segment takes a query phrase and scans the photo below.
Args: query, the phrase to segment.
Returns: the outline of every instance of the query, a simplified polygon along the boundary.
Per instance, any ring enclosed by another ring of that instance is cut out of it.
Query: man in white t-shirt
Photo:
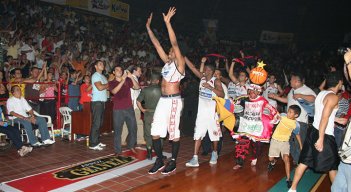
[[[10,119],[13,119],[14,123],[19,123],[24,126],[28,139],[29,143],[34,147],[38,147],[42,145],[50,145],[56,142],[51,140],[47,125],[46,120],[42,117],[35,116],[32,108],[27,101],[22,95],[20,87],[17,85],[11,87],[11,92],[13,96],[7,100],[7,110],[9,115],[11,115]],[[41,136],[42,143],[40,143],[34,133],[32,125],[33,124],[37,125]]]
[[[281,102],[286,103],[288,108],[292,105],[297,105],[301,108],[301,112],[300,116],[296,119],[300,124],[300,134],[302,143],[304,143],[305,138],[306,138],[308,126],[308,114],[306,110],[307,109],[303,107],[298,100],[302,99],[309,103],[314,103],[316,96],[315,92],[310,88],[305,85],[304,84],[304,77],[300,74],[296,73],[291,75],[291,77],[290,84],[292,88],[289,93],[287,97],[281,97],[276,94],[269,94],[269,97],[273,99]],[[292,137],[291,144],[291,154],[293,158],[294,163],[297,163],[299,158],[300,152],[299,144],[298,144],[297,140]]]
[[[30,38],[28,38],[21,48],[20,49],[20,50],[22,54],[26,54],[27,60],[31,61],[32,62],[36,61],[35,60],[35,50],[33,46],[32,45],[32,39]]]
[[[137,102],[136,102],[141,90],[140,88],[138,89],[134,89],[132,88],[130,89],[131,93],[131,97],[135,113],[135,117],[137,122],[137,144],[145,144],[145,141],[143,137],[143,122],[141,118],[141,114],[140,110],[137,105]],[[133,66],[135,65],[131,66],[128,69],[132,74],[133,79],[139,84],[138,78],[139,79],[142,73],[142,71],[140,67],[138,66]],[[129,134],[127,135],[128,131],[127,130],[126,124],[124,124],[123,127],[122,136],[121,136],[123,144],[126,144]]]

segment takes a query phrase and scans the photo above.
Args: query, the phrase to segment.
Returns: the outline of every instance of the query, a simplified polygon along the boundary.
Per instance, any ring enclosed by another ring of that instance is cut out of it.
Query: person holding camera
[[[113,68],[113,72],[115,79],[109,82],[109,89],[113,96],[112,98],[113,102],[113,124],[115,137],[114,140],[115,152],[117,156],[122,154],[121,140],[121,136],[124,122],[126,122],[129,135],[127,141],[127,147],[134,153],[136,153],[135,148],[137,136],[137,126],[133,104],[131,97],[130,89],[140,89],[138,82],[134,79],[131,73],[127,70],[124,71],[122,67],[117,65]]]
[[[339,154],[341,158],[341,161],[339,165],[337,174],[336,175],[333,183],[331,187],[331,191],[334,192],[346,191],[351,192],[351,138],[351,132],[350,123],[347,127],[346,133],[340,149]],[[350,50],[349,47],[344,55],[345,64],[344,68],[345,76],[348,82],[349,83],[350,83],[351,75],[351,49]]]

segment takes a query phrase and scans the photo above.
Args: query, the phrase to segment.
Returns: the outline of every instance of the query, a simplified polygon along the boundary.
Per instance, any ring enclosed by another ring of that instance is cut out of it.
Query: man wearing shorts
[[[211,157],[210,164],[217,164],[218,155],[217,148],[218,142],[222,134],[218,120],[218,116],[216,112],[216,102],[212,98],[213,96],[224,97],[224,94],[221,82],[220,80],[213,76],[215,71],[215,67],[213,65],[207,64],[204,67],[204,74],[197,70],[193,63],[186,58],[185,59],[187,65],[197,77],[201,79],[199,86],[199,97],[198,110],[195,129],[194,138],[195,142],[194,153],[193,158],[188,162],[186,164],[187,167],[199,167],[198,158],[198,152],[201,144],[201,140],[205,137],[207,132],[211,141],[213,142],[213,151]],[[207,58],[202,58],[202,66],[205,62]]]
[[[336,175],[339,162],[338,153],[334,136],[334,125],[335,115],[338,109],[338,103],[339,99],[337,93],[341,90],[343,83],[343,79],[342,75],[336,72],[332,72],[327,76],[326,81],[327,86],[329,89],[322,91],[318,94],[315,100],[315,113],[313,127],[306,139],[303,145],[299,160],[299,164],[296,169],[292,185],[289,192],[295,192],[299,181],[301,178],[305,170],[309,167],[319,172],[329,172],[329,177],[332,183]]]
[[[162,170],[162,174],[168,174],[176,170],[176,161],[180,145],[179,142],[180,135],[179,126],[181,111],[183,106],[180,95],[180,81],[184,78],[185,72],[185,62],[178,45],[174,31],[169,20],[175,15],[176,9],[172,6],[167,13],[162,15],[167,28],[172,47],[167,55],[152,31],[150,27],[152,19],[152,13],[147,21],[146,26],[148,34],[161,59],[165,64],[161,72],[162,76],[161,92],[162,94],[155,111],[151,130],[151,134],[153,138],[153,146],[157,156],[154,166],[149,170],[148,174],[154,174],[161,170]],[[160,138],[165,138],[168,131],[169,138],[172,142],[172,158],[165,167],[163,160],[162,147]]]

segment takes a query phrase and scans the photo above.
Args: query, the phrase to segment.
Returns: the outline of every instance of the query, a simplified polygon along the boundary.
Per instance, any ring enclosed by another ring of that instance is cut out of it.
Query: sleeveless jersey
[[[216,96],[216,94],[212,91],[211,90],[204,87],[202,84],[208,82],[206,83],[210,84],[213,88],[215,84],[215,77],[213,77],[208,81],[206,81],[205,77],[203,77],[200,82],[199,87],[199,98],[198,109],[198,113],[211,112],[215,113],[216,102],[213,100],[212,99],[213,96]]]
[[[183,79],[185,75],[181,74],[178,70],[176,65],[174,61],[169,62],[171,63],[166,63],[162,69],[161,74],[162,76],[167,82],[172,83],[177,83],[181,81],[181,79]]]
[[[324,107],[323,101],[326,95],[330,93],[335,94],[331,91],[328,91],[324,90],[326,91],[321,91],[317,96],[315,100],[315,110],[313,126],[318,130],[319,130],[319,127],[322,116],[322,114]],[[334,123],[336,112],[337,112],[337,108],[336,108],[334,109],[333,109],[331,114],[330,114],[327,126],[325,130],[325,134],[329,135],[334,136]]]
[[[274,83],[273,88],[269,82],[266,82],[264,85],[265,91],[264,89],[263,95],[268,101],[272,106],[277,107],[277,101],[268,97],[269,94],[277,94],[278,92],[278,87],[276,83]]]
[[[238,83],[236,84],[232,82],[231,81],[228,85],[228,97],[235,99],[235,98],[240,96],[247,95],[247,91],[248,85],[244,84],[246,85],[242,86]]]

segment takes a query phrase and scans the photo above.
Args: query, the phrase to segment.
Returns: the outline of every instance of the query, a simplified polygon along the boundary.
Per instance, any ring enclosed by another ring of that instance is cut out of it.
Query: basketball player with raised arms
[[[152,31],[150,27],[153,15],[151,14],[147,21],[146,26],[148,34],[157,52],[162,60],[165,64],[162,70],[161,98],[160,99],[155,110],[153,121],[151,129],[151,134],[153,138],[153,145],[157,158],[153,167],[149,170],[148,174],[154,174],[161,170],[162,170],[161,174],[168,174],[176,170],[176,161],[180,145],[179,140],[180,137],[179,124],[182,107],[182,103],[180,95],[180,81],[185,77],[185,61],[178,45],[175,33],[170,22],[171,18],[175,15],[176,11],[175,7],[171,7],[166,15],[163,12],[163,18],[167,28],[171,45],[168,55],[167,55]],[[163,160],[162,147],[160,138],[165,138],[167,134],[168,131],[169,138],[172,142],[172,155],[171,159],[165,167]]]

